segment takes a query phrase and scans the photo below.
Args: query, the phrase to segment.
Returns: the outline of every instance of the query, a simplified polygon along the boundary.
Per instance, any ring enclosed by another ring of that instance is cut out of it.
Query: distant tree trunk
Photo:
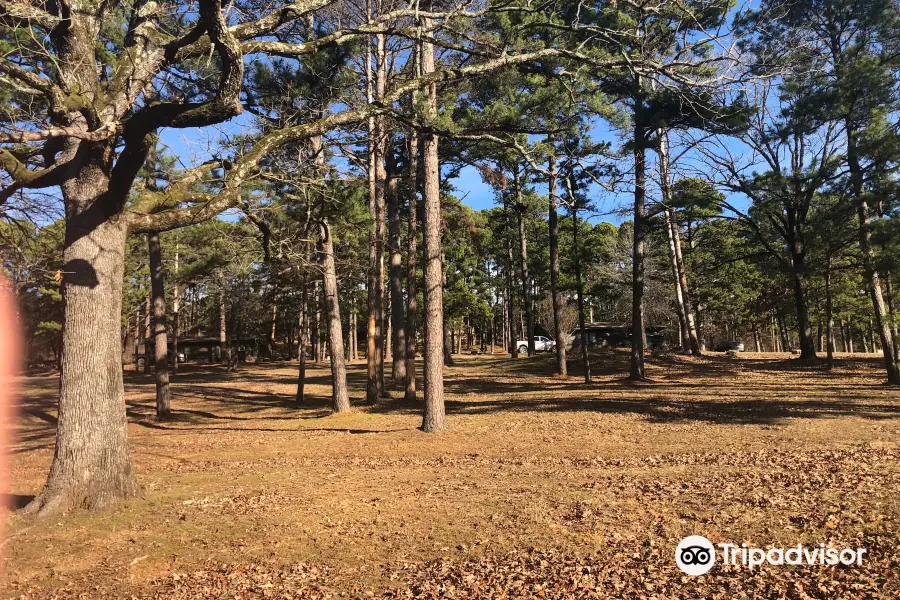
[[[220,357],[221,363],[230,367],[231,363],[230,348],[230,344],[228,339],[227,322],[227,316],[225,294],[224,285],[223,283],[219,296],[219,325]]]
[[[302,405],[305,401],[305,391],[307,359],[307,355],[306,348],[308,336],[309,323],[308,308],[308,277],[306,269],[304,269],[301,285],[301,298],[298,322],[299,329],[298,334],[298,360],[299,364],[296,397],[296,403]],[[309,254],[307,251],[307,258]]]
[[[567,376],[566,341],[569,332],[562,331],[562,300],[559,293],[559,274],[560,268],[558,242],[558,207],[557,184],[557,166],[555,156],[551,154],[548,161],[549,181],[548,187],[549,203],[549,242],[550,264],[550,281],[555,335],[556,373]]]
[[[144,374],[151,374],[151,354],[153,350],[151,346],[152,342],[152,294],[145,295],[144,310],[143,348],[144,360],[144,366],[143,370]]]
[[[320,223],[321,241],[323,256],[323,281],[328,327],[328,338],[332,380],[332,411],[338,413],[347,411],[351,408],[347,386],[346,369],[344,359],[343,337],[341,319],[333,244],[330,227],[324,218]]]
[[[417,308],[418,279],[417,272],[417,254],[418,228],[417,203],[419,160],[419,144],[418,133],[414,128],[409,135],[409,160],[407,173],[409,196],[409,206],[407,252],[407,306],[406,329],[406,372],[405,399],[409,402],[416,401],[416,379],[415,358],[417,350],[416,343],[418,321]],[[415,95],[412,103],[415,105]]]
[[[321,295],[319,279],[313,282],[313,294],[312,303],[314,308],[310,313],[312,320],[310,328],[310,341],[313,360],[316,363],[320,362],[321,346],[320,330],[321,316],[321,304],[320,299]]]
[[[123,367],[133,361],[134,355],[135,340],[133,328],[131,326],[131,318],[129,317],[127,325],[126,324],[125,338],[123,342],[123,348],[121,357]]]
[[[406,338],[405,307],[402,282],[403,276],[403,263],[401,249],[400,195],[396,160],[391,160],[391,168],[388,182],[387,207],[389,227],[391,332],[392,386],[398,387],[406,383]],[[391,152],[392,158],[395,153]]]
[[[423,147],[424,267],[425,332],[423,370],[424,383],[423,388],[425,404],[422,427],[424,432],[437,432],[446,429],[443,376],[444,321],[443,302],[443,285],[440,189],[439,176],[438,138],[432,131],[424,134]],[[421,41],[421,62],[423,75],[435,72],[434,50],[433,44]],[[426,118],[434,118],[437,113],[437,91],[435,83],[427,87]],[[423,24],[427,31],[431,25],[431,19],[423,18]]]
[[[637,380],[645,380],[644,355],[645,330],[643,304],[645,267],[644,263],[645,243],[645,196],[646,144],[643,129],[636,118],[634,130],[634,156],[635,174],[633,239],[632,326],[631,336],[632,340],[630,379]]]
[[[173,374],[177,374],[179,369],[179,333],[180,323],[179,319],[180,309],[180,290],[177,281],[179,274],[179,245],[176,237],[174,260],[174,265],[176,281],[173,287],[173,295],[172,328],[173,334],[172,345],[174,358],[173,361]]]
[[[573,257],[576,279],[577,301],[578,307],[581,357],[585,383],[587,384],[591,383],[590,362],[586,335],[583,286],[581,270],[580,249],[578,242],[578,228],[577,209],[574,197],[571,197],[571,210],[573,225]]]
[[[826,311],[825,315],[826,329],[826,339],[827,367],[829,370],[833,368],[834,362],[833,303],[833,296],[831,286],[831,263],[832,259],[830,251],[826,255],[825,282],[826,302]]]
[[[170,401],[168,357],[167,324],[165,298],[164,273],[159,232],[148,233],[149,258],[153,312],[153,330],[154,366],[156,378],[156,415],[158,419],[164,419],[170,416]]]
[[[523,203],[521,174],[517,165],[514,169],[514,179],[519,236],[519,249],[520,273],[523,290],[523,298],[527,326],[525,334],[528,348],[528,356],[535,357],[534,326],[534,315],[531,297],[530,278],[528,264],[525,218],[527,206]]]
[[[507,284],[506,293],[508,308],[507,312],[508,324],[509,349],[512,358],[518,358],[518,348],[516,332],[517,328],[515,324],[516,319],[513,289],[513,275],[514,263],[511,242],[507,234],[506,239],[507,262],[506,275]],[[504,204],[504,213],[508,230],[510,226],[506,205]]]

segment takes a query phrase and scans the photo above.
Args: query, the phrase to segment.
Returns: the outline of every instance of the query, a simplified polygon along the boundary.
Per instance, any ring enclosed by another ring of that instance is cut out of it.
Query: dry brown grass
[[[313,367],[310,405],[294,406],[295,364],[261,364],[230,375],[213,366],[189,367],[174,380],[173,421],[154,421],[151,378],[128,373],[126,388],[132,450],[144,497],[113,511],[38,522],[11,515],[11,538],[4,547],[3,597],[60,595],[92,597],[326,597],[330,595],[492,598],[497,597],[753,597],[764,598],[897,597],[900,563],[897,492],[900,481],[900,392],[883,386],[876,358],[842,358],[833,372],[779,355],[654,358],[647,371],[653,382],[636,384],[624,381],[626,354],[612,351],[596,357],[594,384],[550,376],[551,358],[462,357],[446,372],[450,431],[435,436],[419,432],[419,408],[394,400],[339,416],[327,415],[328,371]],[[719,567],[699,579],[684,578],[671,559],[678,539],[694,532],[714,540],[769,546],[824,543],[869,547],[870,556],[861,568],[765,567],[752,573]],[[39,490],[52,456],[56,379],[47,376],[27,378],[14,458],[12,499],[20,505]],[[362,401],[364,370],[360,363],[349,370],[352,400]]]

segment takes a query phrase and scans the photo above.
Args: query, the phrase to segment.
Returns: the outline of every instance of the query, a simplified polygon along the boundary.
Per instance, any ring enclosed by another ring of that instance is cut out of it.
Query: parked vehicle
[[[741,352],[745,351],[745,347],[743,342],[730,340],[732,341],[724,341],[719,343],[715,348],[715,350],[721,352],[734,351]]]
[[[555,351],[555,342],[547,337],[541,336],[534,336],[535,352],[551,352]],[[516,342],[519,353],[528,353],[528,344],[527,340],[519,340]]]

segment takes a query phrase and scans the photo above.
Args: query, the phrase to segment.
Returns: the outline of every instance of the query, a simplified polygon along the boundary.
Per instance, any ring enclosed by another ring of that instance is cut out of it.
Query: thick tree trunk
[[[396,168],[395,160],[391,160],[392,166],[389,175],[387,202],[387,207],[389,227],[389,260],[391,324],[391,351],[392,369],[391,374],[393,387],[398,387],[405,384],[406,378],[406,336],[405,307],[402,282],[403,264],[400,243],[401,233],[400,210],[400,199],[398,181],[399,174]]]
[[[170,401],[168,358],[167,321],[166,314],[164,276],[160,239],[158,231],[148,234],[149,258],[153,314],[153,331],[154,367],[156,378],[156,415],[158,419],[164,419],[169,417],[171,412]]]
[[[409,139],[409,161],[407,174],[409,197],[409,212],[407,250],[407,297],[406,338],[407,347],[405,352],[406,362],[405,399],[410,402],[416,401],[416,371],[415,366],[417,325],[417,294],[418,290],[417,263],[418,222],[417,211],[419,144],[417,130],[412,130]]]
[[[444,398],[443,367],[444,332],[442,248],[441,233],[441,216],[439,176],[438,138],[433,132],[424,134],[423,147],[424,256],[424,282],[425,330],[423,372],[424,383],[423,387],[425,407],[423,417],[422,430],[428,432],[437,432],[446,428]],[[434,72],[435,68],[433,44],[422,41],[421,50],[422,73],[427,74]],[[427,90],[427,117],[432,118],[437,114],[437,87],[433,84]],[[430,19],[423,19],[425,28],[430,27]]]
[[[645,334],[643,303],[645,266],[644,262],[645,244],[645,181],[646,157],[645,142],[642,128],[636,124],[634,139],[635,144],[634,157],[635,174],[633,240],[632,324],[631,337],[631,356],[630,379],[637,380],[645,380],[644,362]]]
[[[328,338],[332,380],[332,411],[338,413],[347,411],[351,408],[347,386],[346,371],[344,355],[342,326],[341,321],[333,243],[330,228],[327,221],[323,220],[320,224],[323,259],[323,280],[328,327]]]
[[[555,156],[551,155],[548,162],[549,178],[549,242],[550,264],[550,280],[555,336],[556,372],[561,375],[567,375],[566,344],[568,333],[562,330],[562,301],[559,291],[559,274],[560,270],[558,240],[558,207],[557,184],[557,168]]]
[[[64,318],[59,401],[55,450],[46,485],[26,510],[45,516],[75,508],[100,509],[137,494],[139,489],[134,478],[128,440],[121,362],[120,321],[126,233],[126,224],[120,219],[108,219],[99,199],[108,182],[98,159],[87,163],[78,176],[62,186],[67,208],[63,274]]]
[[[900,335],[898,335],[898,327],[894,303],[894,299],[892,277],[892,273],[888,270],[885,277],[886,283],[887,302],[889,319],[891,326],[894,353],[895,357],[900,357]]]
[[[809,316],[806,283],[803,275],[800,274],[795,271],[793,276],[794,294],[798,326],[798,334],[801,352],[800,359],[814,359],[816,356],[811,323]],[[797,257],[800,266],[803,266],[803,259]],[[795,270],[798,264],[795,261]]]
[[[531,290],[527,251],[527,241],[525,219],[527,208],[523,201],[521,176],[517,165],[514,170],[514,179],[516,198],[516,208],[518,221],[520,274],[522,283],[526,322],[527,327],[525,332],[529,357],[535,356],[534,325],[534,312],[531,297]]]

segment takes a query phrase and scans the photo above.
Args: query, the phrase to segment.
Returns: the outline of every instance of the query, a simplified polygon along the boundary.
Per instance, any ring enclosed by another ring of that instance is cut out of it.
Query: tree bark
[[[580,347],[585,384],[591,383],[590,361],[586,334],[585,319],[583,286],[581,270],[581,262],[580,258],[581,254],[578,242],[578,229],[577,208],[575,204],[575,198],[571,197],[572,202],[571,211],[573,223],[573,249],[576,280],[577,299],[579,319]]]
[[[308,277],[307,270],[309,262],[309,252],[307,247],[307,265],[304,269],[301,284],[301,296],[299,316],[298,321],[299,330],[298,335],[298,376],[296,396],[295,397],[297,404],[302,405],[305,401],[305,391],[307,358],[307,354],[306,350],[309,326],[308,293]],[[292,344],[288,346],[291,348]]]
[[[164,276],[159,232],[153,232],[148,235],[149,258],[153,313],[153,333],[154,365],[156,384],[156,415],[158,419],[164,419],[169,417],[171,412],[170,401],[168,357],[167,322],[166,314]]]
[[[406,372],[405,399],[409,402],[416,401],[416,370],[415,366],[417,326],[417,294],[418,290],[417,263],[418,221],[417,208],[419,149],[418,132],[413,128],[409,138],[408,188],[409,192],[409,204],[407,272],[407,297],[406,340],[407,346],[405,354],[407,363]]]
[[[518,358],[518,348],[515,323],[516,319],[514,294],[513,289],[513,275],[514,263],[511,242],[507,234],[506,239],[507,267],[506,268],[506,278],[507,282],[506,295],[508,306],[507,314],[508,324],[508,337],[509,349],[512,359]],[[504,203],[504,217],[506,221],[508,232],[512,230],[509,222],[508,211]]]
[[[323,282],[325,298],[325,306],[328,325],[328,338],[332,380],[332,410],[337,413],[349,411],[350,403],[347,384],[341,319],[333,244],[330,227],[325,219],[320,222],[321,240],[323,255]]]
[[[520,275],[522,280],[523,296],[527,329],[526,330],[526,338],[529,357],[535,356],[534,325],[534,312],[531,297],[530,279],[528,263],[525,218],[527,207],[523,201],[521,174],[517,165],[514,169],[514,179],[519,237],[519,247]]]
[[[562,302],[559,292],[559,273],[560,269],[558,241],[558,207],[557,184],[557,167],[555,155],[551,155],[548,161],[549,181],[548,185],[549,199],[549,242],[550,264],[550,278],[555,337],[556,371],[561,376],[567,375],[566,344],[568,333],[561,330],[562,316]]]
[[[401,230],[400,213],[400,199],[396,161],[391,160],[387,192],[387,207],[389,227],[389,259],[391,326],[391,352],[392,368],[391,375],[393,388],[406,384],[406,336],[405,307],[402,282],[403,263],[400,245]]]
[[[439,180],[438,137],[432,132],[426,132],[423,141],[424,273],[425,328],[423,372],[424,381],[423,390],[425,403],[422,428],[426,432],[437,432],[446,429],[443,376],[444,323],[443,302],[443,285],[444,279],[442,267],[441,214]],[[421,62],[423,75],[435,71],[434,48],[430,42],[421,42]],[[437,113],[437,91],[435,83],[427,87],[427,118],[434,118]],[[423,24],[427,30],[432,21],[424,17]]]
[[[847,158],[852,188],[857,200],[859,245],[862,258],[863,271],[873,306],[875,325],[880,337],[887,376],[887,384],[892,385],[900,385],[900,370],[894,350],[893,334],[886,313],[886,308],[882,292],[879,274],[875,265],[871,244],[871,228],[867,201],[863,191],[863,175],[861,165],[859,161],[857,144],[854,127],[849,117],[846,124],[847,140]]]
[[[826,304],[825,322],[826,320],[826,339],[827,367],[830,371],[834,365],[834,335],[833,328],[834,324],[833,313],[833,296],[831,286],[831,266],[832,258],[829,250],[826,257],[825,280]]]
[[[635,118],[634,141],[634,160],[635,174],[633,240],[632,324],[631,339],[632,343],[631,354],[630,380],[645,380],[644,357],[644,348],[645,332],[643,306],[645,263],[644,262],[645,240],[645,196],[646,144],[642,128]]]
[[[62,186],[67,210],[63,274],[64,319],[59,402],[55,449],[48,477],[43,490],[25,510],[46,516],[76,508],[101,509],[138,494],[139,488],[134,478],[129,447],[121,363],[120,329],[126,231],[124,220],[107,219],[100,196],[107,190],[108,181],[101,158],[88,154],[80,172]]]
[[[179,274],[179,246],[176,238],[174,263],[176,283],[173,287],[173,294],[172,329],[173,335],[172,344],[174,359],[172,373],[177,375],[179,368],[179,349],[178,349],[180,322],[179,318],[180,308],[180,290],[177,282]]]
[[[221,358],[220,356],[221,363],[227,365],[230,371],[231,365],[231,353],[230,342],[228,338],[227,316],[224,283],[222,281],[219,300],[219,335]]]

